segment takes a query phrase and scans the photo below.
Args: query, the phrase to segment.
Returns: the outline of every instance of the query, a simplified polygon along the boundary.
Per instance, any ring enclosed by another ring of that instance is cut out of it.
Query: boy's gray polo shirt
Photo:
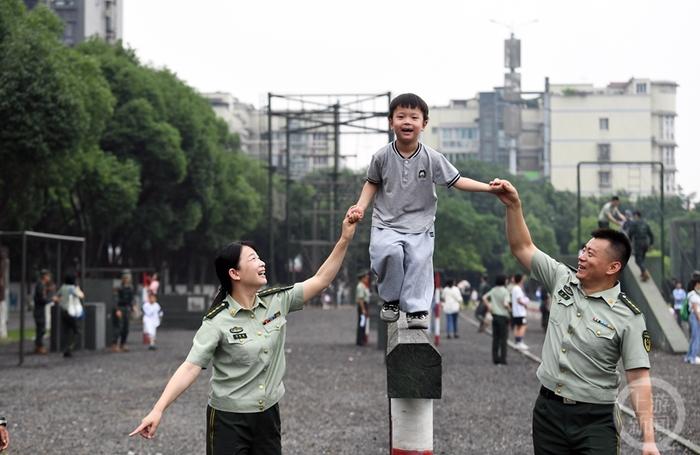
[[[460,173],[442,154],[420,143],[414,154],[407,158],[402,157],[396,147],[394,142],[388,144],[374,154],[367,172],[367,181],[380,186],[374,198],[372,225],[381,228],[388,228],[403,233],[422,233],[427,231],[433,226],[437,207],[436,183],[450,187],[460,179]]]
[[[621,293],[619,283],[610,289],[587,295],[583,291],[574,271],[538,250],[532,258],[531,267],[532,277],[543,283],[550,292],[552,299],[548,329],[542,350],[542,362],[537,371],[537,377],[544,386],[560,396],[581,402],[606,404],[615,402],[620,379],[617,367],[620,359],[625,370],[650,367],[648,352],[652,348],[642,312]]]

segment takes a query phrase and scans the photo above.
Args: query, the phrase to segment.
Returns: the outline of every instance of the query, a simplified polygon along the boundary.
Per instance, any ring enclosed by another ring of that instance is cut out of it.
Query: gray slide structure
[[[634,261],[630,259],[623,273],[622,284],[623,291],[638,308],[642,311],[645,316],[647,327],[652,339],[652,345],[654,349],[660,349],[667,352],[680,354],[687,352],[689,343],[683,331],[676,322],[675,317],[670,311],[670,307],[663,297],[657,286],[653,280],[642,281],[640,277],[641,271]]]

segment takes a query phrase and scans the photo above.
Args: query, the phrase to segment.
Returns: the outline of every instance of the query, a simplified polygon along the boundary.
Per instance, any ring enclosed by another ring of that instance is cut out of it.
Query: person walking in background
[[[509,293],[506,287],[506,283],[507,279],[505,275],[498,275],[495,280],[494,287],[485,294],[482,298],[482,302],[492,315],[492,358],[494,365],[507,364],[507,344],[509,329],[510,310],[508,302],[508,297]]]
[[[488,313],[488,309],[487,305],[483,303],[483,298],[489,290],[488,280],[486,275],[482,275],[480,278],[480,282],[478,290],[478,302],[477,306],[475,310],[475,318],[479,321],[479,325],[478,332],[481,333],[485,331],[487,323],[486,318],[486,314]]]
[[[465,279],[459,281],[456,285],[460,292],[462,296],[462,301],[467,304],[469,303],[471,291],[471,285],[469,281]]]
[[[34,304],[33,314],[35,323],[35,354],[45,355],[49,352],[44,345],[44,339],[46,332],[46,309],[47,305],[57,300],[57,298],[51,295],[55,292],[55,286],[53,282],[51,272],[46,269],[42,269],[35,287],[33,296]]]
[[[622,226],[626,219],[619,209],[620,201],[618,196],[612,196],[610,200],[604,204],[598,216],[598,228],[609,228],[611,223],[613,223]]]
[[[160,284],[158,273],[153,273],[150,280],[150,284],[148,286],[148,290],[149,292],[154,294],[157,296],[159,292],[159,288]]]
[[[647,222],[643,219],[640,211],[634,211],[634,218],[627,233],[632,244],[635,261],[640,268],[642,281],[646,281],[651,277],[645,265],[645,258],[648,250],[654,242],[653,232]]]
[[[453,280],[447,280],[442,291],[442,304],[443,310],[446,316],[447,326],[447,338],[459,338],[458,329],[458,321],[459,313],[463,300],[462,294],[459,288],[455,286]]]
[[[365,346],[368,341],[369,314],[368,310],[369,308],[371,293],[370,292],[370,275],[368,272],[364,272],[358,275],[358,282],[355,291],[355,299],[357,306],[357,313],[358,317],[357,322],[357,326],[356,345],[361,346]]]
[[[123,272],[121,280],[121,285],[117,290],[117,302],[112,315],[113,339],[111,349],[112,352],[129,352],[126,345],[129,332],[129,321],[133,305],[134,295],[134,291],[131,282],[131,274],[128,272]]]
[[[687,294],[688,302],[688,319],[691,329],[691,334],[688,351],[684,361],[694,365],[700,365],[700,279],[695,279],[691,282],[692,290]]]
[[[84,293],[76,283],[76,279],[75,275],[69,273],[65,277],[61,286],[56,294],[61,310],[61,318],[63,333],[66,337],[66,346],[63,355],[65,357],[72,357],[72,352],[75,347],[76,339],[79,335],[78,320],[83,317],[82,301],[85,297]]]
[[[8,337],[7,323],[8,317],[8,303],[6,298],[9,288],[9,253],[7,247],[0,245],[0,340],[4,339]]]
[[[516,348],[521,349],[528,349],[528,346],[523,342],[527,327],[527,306],[530,300],[525,294],[523,289],[524,277],[522,274],[515,274],[513,278],[513,284],[510,295],[511,306],[513,319],[513,324],[515,343]]]
[[[609,201],[605,203],[598,214],[598,228],[606,228],[610,227],[610,222],[621,226],[625,223],[625,216],[620,211],[620,198],[616,196],[612,196]]]
[[[157,329],[160,325],[163,314],[161,307],[157,301],[156,293],[149,293],[148,302],[142,306],[143,317],[142,317],[144,337],[147,339],[149,345],[148,350],[156,350],[156,335]]]
[[[685,300],[687,296],[687,293],[683,287],[683,283],[678,279],[675,284],[675,287],[672,292],[673,302],[673,308],[676,319],[678,324],[681,328],[683,327],[681,313],[682,308]]]

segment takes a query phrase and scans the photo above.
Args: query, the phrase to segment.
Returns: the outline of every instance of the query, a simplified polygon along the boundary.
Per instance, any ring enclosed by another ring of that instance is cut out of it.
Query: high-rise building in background
[[[582,165],[580,170],[582,195],[597,195],[623,192],[641,196],[660,193],[660,167],[643,164],[620,165],[613,163],[626,161],[643,162],[653,161],[664,163],[664,193],[677,193],[675,155],[676,146],[674,128],[676,113],[676,83],[668,81],[656,81],[640,78],[632,78],[625,82],[611,83],[606,87],[595,87],[590,84],[551,84],[548,92],[551,121],[551,182],[556,189],[577,191],[577,164],[583,161],[595,163]]]
[[[286,118],[278,116],[272,116],[272,165],[279,170],[285,169],[288,155],[290,166],[289,172],[292,179],[299,179],[313,171],[333,166],[334,137],[330,128],[308,128],[319,123],[290,118],[288,126]],[[241,151],[252,157],[267,162],[269,150],[268,135],[268,118],[266,109],[257,109],[252,105],[241,102],[230,93],[216,92],[200,94],[208,100],[217,116],[226,122],[230,132],[238,135],[240,139]],[[289,138],[289,155],[286,150],[287,128],[291,131]],[[346,167],[345,157],[340,155],[339,168]],[[332,113],[329,112],[327,122],[332,122]]]
[[[444,154],[453,163],[461,160],[478,158],[479,148],[479,126],[477,122],[479,113],[479,103],[475,98],[466,100],[451,100],[448,106],[442,106],[430,107],[429,116],[429,123],[422,136],[422,141]]]
[[[123,0],[24,0],[25,5],[30,9],[40,4],[47,6],[59,16],[64,24],[63,40],[65,44],[72,46],[94,36],[99,37],[110,43],[114,43],[122,38],[123,22]]]

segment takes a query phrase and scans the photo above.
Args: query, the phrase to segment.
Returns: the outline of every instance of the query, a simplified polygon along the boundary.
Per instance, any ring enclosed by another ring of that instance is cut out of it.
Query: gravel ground
[[[150,454],[203,453],[207,380],[207,372],[167,411],[156,438],[150,441],[127,437],[159,395],[167,379],[186,356],[194,333],[189,331],[163,331],[159,335],[159,351],[149,352],[141,345],[132,345],[132,351],[124,354],[81,352],[68,361],[55,354],[45,357],[27,356],[24,368],[12,367],[17,346],[0,346],[0,414],[6,415],[10,423],[12,454],[70,453],[75,454]],[[383,353],[373,347],[359,348],[354,345],[354,308],[326,310],[309,308],[290,316],[286,348],[288,367],[285,382],[287,393],[280,403],[283,427],[282,440],[285,454],[388,454],[389,428]],[[442,340],[440,348],[443,355],[443,398],[434,402],[434,454],[531,454],[531,411],[537,392],[536,363],[512,350],[508,354],[509,366],[497,367],[490,363],[490,338],[462,319],[460,340]],[[656,352],[652,356],[652,374],[685,391],[686,422],[681,434],[697,443],[700,426],[699,395],[690,383],[700,372],[682,363],[679,357]],[[539,356],[543,334],[533,319],[526,341]],[[688,453],[676,445],[664,454]],[[640,453],[626,445],[622,453]]]

